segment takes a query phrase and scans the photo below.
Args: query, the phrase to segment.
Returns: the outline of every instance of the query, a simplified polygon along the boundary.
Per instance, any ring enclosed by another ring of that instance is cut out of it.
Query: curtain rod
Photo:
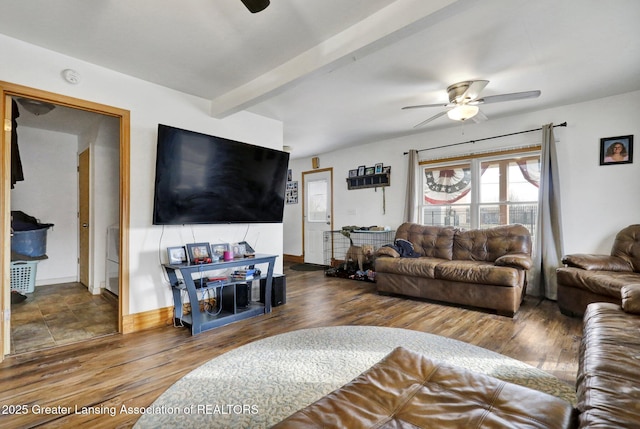
[[[466,144],[473,143],[498,138],[510,136],[532,132],[539,131],[543,129],[542,127],[538,128],[529,130],[516,132],[500,135],[473,140],[469,140],[469,141],[440,146],[418,150],[417,152],[419,152],[436,149]],[[566,121],[562,123],[554,126],[552,128],[559,127],[564,127],[568,126]],[[408,152],[404,152],[404,156],[408,154]]]

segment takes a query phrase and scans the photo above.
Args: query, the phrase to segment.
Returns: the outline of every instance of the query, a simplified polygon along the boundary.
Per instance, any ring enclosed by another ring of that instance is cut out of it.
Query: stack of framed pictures
[[[168,263],[172,265],[177,265],[193,263],[211,263],[229,259],[229,257],[235,259],[252,257],[255,253],[254,249],[245,241],[237,243],[190,243],[185,246],[167,247],[168,257]]]

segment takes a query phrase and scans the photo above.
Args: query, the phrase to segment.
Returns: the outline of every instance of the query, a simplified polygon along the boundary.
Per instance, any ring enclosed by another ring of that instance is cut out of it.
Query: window
[[[540,172],[540,152],[525,151],[521,153],[511,153],[503,155],[488,155],[461,161],[424,165],[422,173],[424,195],[420,212],[422,217],[421,222],[426,225],[453,226],[463,228],[483,228],[505,224],[520,223],[527,227],[534,237],[538,208],[538,195]]]

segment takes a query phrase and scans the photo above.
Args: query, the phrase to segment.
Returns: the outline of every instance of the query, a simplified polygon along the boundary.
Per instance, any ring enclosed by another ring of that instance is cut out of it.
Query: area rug
[[[405,329],[364,326],[341,326],[299,330],[262,339],[240,347],[215,358],[188,374],[163,393],[141,417],[134,427],[138,429],[168,427],[211,428],[267,428],[350,381],[380,360],[399,345],[432,358],[545,392],[575,403],[573,388],[547,373],[524,363],[478,347],[443,337]]]
[[[325,270],[330,267],[323,265],[307,263],[298,263],[300,264],[295,264],[290,267],[291,270],[298,271],[320,271]]]

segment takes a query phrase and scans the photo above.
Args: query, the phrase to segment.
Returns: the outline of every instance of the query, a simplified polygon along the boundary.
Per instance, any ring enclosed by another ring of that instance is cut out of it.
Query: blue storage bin
[[[39,257],[46,254],[46,242],[48,226],[47,227],[25,231],[16,231],[12,232],[11,243],[11,251],[19,254],[32,257]]]

